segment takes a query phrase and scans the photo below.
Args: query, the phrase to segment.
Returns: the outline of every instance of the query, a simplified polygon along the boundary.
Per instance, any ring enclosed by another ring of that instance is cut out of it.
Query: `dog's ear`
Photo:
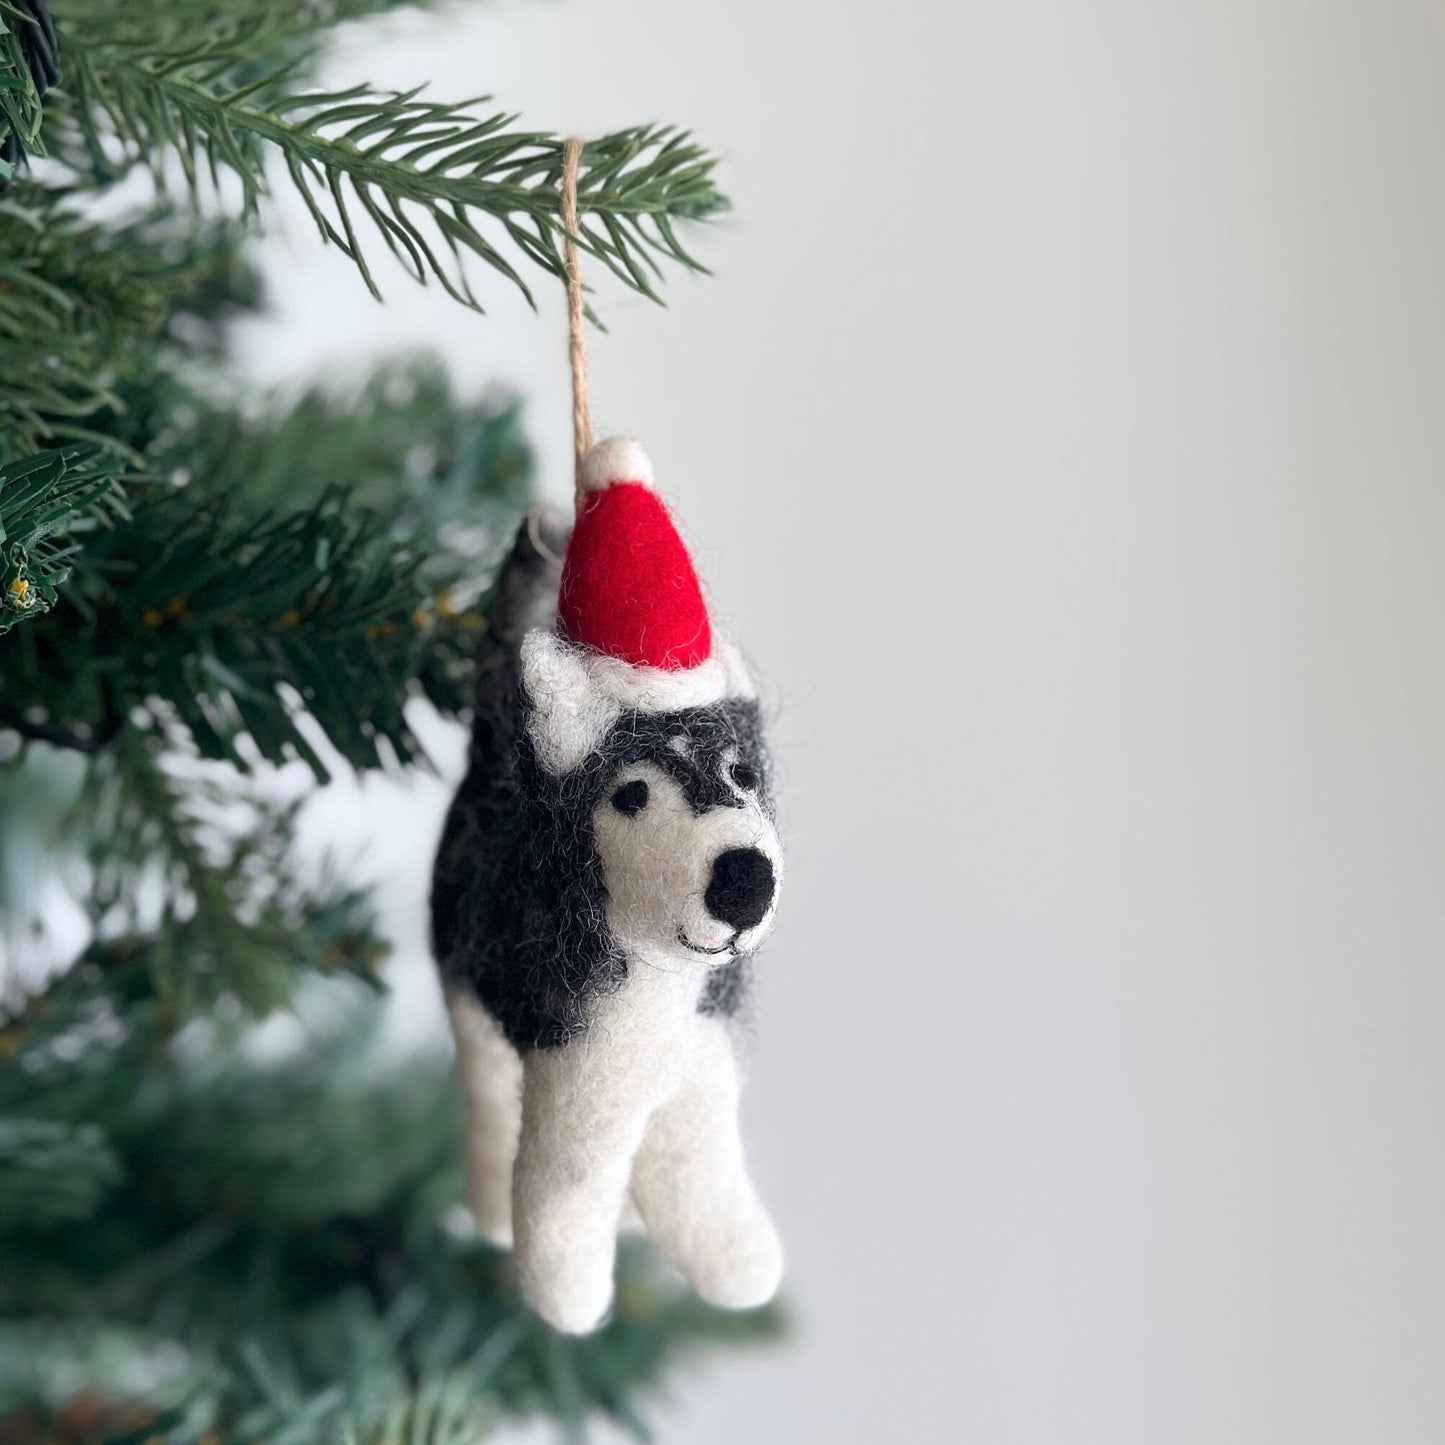
[[[748,701],[757,699],[757,690],[741,652],[729,641],[723,640],[718,650],[721,658],[726,688],[725,697]]]
[[[528,633],[521,644],[521,672],[523,689],[530,706],[526,728],[541,767],[554,774],[564,774],[577,768],[586,756],[600,746],[620,711],[619,704],[597,690],[580,650],[548,630],[537,629]]]

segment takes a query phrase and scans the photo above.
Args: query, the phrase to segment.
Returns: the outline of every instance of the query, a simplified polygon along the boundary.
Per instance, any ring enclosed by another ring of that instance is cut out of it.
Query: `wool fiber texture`
[[[468,984],[516,1048],[556,1048],[586,1029],[591,1003],[628,977],[628,951],[608,915],[609,891],[596,831],[614,828],[609,794],[641,781],[653,813],[648,838],[611,881],[612,894],[667,906],[666,889],[685,885],[671,874],[706,851],[708,834],[777,854],[771,766],[756,697],[726,697],[707,705],[655,712],[620,705],[581,650],[538,628],[514,641],[516,627],[543,615],[556,574],[523,527],[499,588],[479,674],[468,773],[449,812],[433,877],[433,945],[447,985]],[[709,969],[701,999],[702,1010],[734,1014],[743,1000],[747,957],[741,954]],[[548,672],[535,671],[532,682],[553,689],[544,704],[533,703],[524,690],[519,656],[548,656]],[[729,684],[720,667],[713,687]],[[556,772],[559,757],[571,765]]]
[[[446,820],[432,891],[433,941],[456,1039],[465,1105],[468,1196],[482,1232],[499,1245],[514,1239],[521,1287],[541,1315],[562,1330],[594,1329],[610,1308],[617,1229],[629,1197],[660,1250],[709,1301],[738,1308],[769,1299],[782,1271],[781,1247],[747,1176],[737,1118],[739,1080],[731,1022],[746,999],[753,954],[771,929],[783,872],[760,709],[737,652],[715,644],[691,666],[605,655],[555,630],[562,528],[534,519],[522,528],[494,595],[481,657],[468,771]]]
[[[691,668],[711,656],[712,638],[708,611],[691,560],[660,498],[644,481],[629,480],[584,493],[578,505],[576,526],[561,580],[558,612],[559,628],[565,636],[600,653],[631,663],[667,670]]]

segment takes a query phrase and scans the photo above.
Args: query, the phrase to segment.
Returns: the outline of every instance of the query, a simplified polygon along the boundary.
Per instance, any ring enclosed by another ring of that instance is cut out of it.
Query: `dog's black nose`
[[[705,906],[713,916],[740,931],[755,926],[766,916],[773,899],[776,887],[773,866],[765,854],[756,848],[738,848],[725,851],[714,860],[711,878],[704,897]]]

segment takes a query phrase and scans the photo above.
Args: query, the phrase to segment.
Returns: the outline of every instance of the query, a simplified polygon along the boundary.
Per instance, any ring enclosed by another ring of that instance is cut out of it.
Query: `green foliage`
[[[136,466],[139,458],[123,441],[127,386],[156,382],[160,368],[200,346],[178,347],[166,334],[179,320],[195,330],[203,319],[197,311],[255,301],[254,281],[239,260],[235,228],[152,211],[122,225],[102,225],[82,215],[76,194],[21,180],[0,202],[0,447],[10,456],[54,445],[56,438],[81,438],[109,445]]]
[[[45,11],[33,0],[0,0],[0,185],[12,178],[15,166],[28,151],[44,153],[40,134],[43,115],[42,97],[59,72],[57,37]]]
[[[303,762],[314,776],[423,762],[406,713],[413,702],[464,715],[485,588],[530,493],[531,459],[514,402],[459,400],[434,362],[390,362],[353,389],[257,396],[228,366],[229,324],[261,303],[246,248],[283,173],[375,294],[374,252],[477,310],[480,278],[560,277],[560,139],[503,115],[369,86],[329,93],[313,79],[328,27],[398,6],[389,0],[52,0],[58,39],[39,0],[0,1],[0,1443],[463,1442],[509,1415],[545,1411],[574,1433],[598,1410],[643,1434],[637,1394],[686,1345],[771,1334],[775,1315],[722,1316],[697,1303],[640,1248],[624,1252],[616,1320],[584,1342],[557,1337],[522,1306],[506,1258],[479,1243],[458,1200],[455,1085],[445,1060],[388,1060],[376,1046],[383,942],[367,895],[298,857],[298,768],[284,804],[264,765]],[[580,243],[625,281],[653,298],[666,262],[696,267],[674,227],[722,210],[709,154],[672,127],[634,127],[588,144],[580,184]],[[278,1052],[275,1030],[289,1012],[293,1042]]]
[[[221,999],[261,1016],[288,1002],[299,973],[346,973],[370,982],[387,951],[376,935],[365,895],[333,886],[310,888],[297,883],[293,854],[295,811],[239,792],[233,783],[179,759],[162,732],[125,727],[113,744],[91,759],[70,819],[71,836],[86,840],[86,899],[99,940],[144,939],[141,953],[157,996],[181,1019]]]
[[[66,23],[79,16],[103,39],[149,48],[153,53],[166,53],[222,26],[254,36],[257,47],[269,51],[282,40],[311,55],[333,26],[399,9],[412,10],[428,8],[433,0],[264,0],[170,0],[165,4],[135,5],[132,0],[53,0],[52,9]]]
[[[368,228],[418,282],[435,280],[457,301],[480,311],[465,265],[469,258],[506,276],[531,299],[531,289],[514,263],[483,231],[484,220],[499,225],[520,256],[561,278],[561,138],[515,128],[516,116],[424,99],[419,91],[390,92],[363,85],[332,93],[296,84],[305,55],[295,45],[300,20],[294,5],[259,5],[248,23],[233,15],[215,18],[204,5],[191,16],[137,14],[98,18],[80,9],[62,12],[68,72],[66,91],[52,106],[62,155],[87,156],[97,178],[143,163],[163,190],[177,161],[184,185],[193,195],[227,174],[240,182],[244,208],[251,213],[267,190],[267,159],[278,157],[324,237],[355,262],[373,295],[381,294],[361,244]],[[639,126],[588,144],[579,180],[580,242],[621,279],[655,299],[660,257],[697,268],[674,230],[674,220],[712,216],[727,205],[713,183],[714,160],[686,134],[669,127]]]
[[[209,190],[226,202],[226,179],[239,185],[242,217],[255,224],[275,165],[284,166],[325,237],[352,259],[374,295],[381,293],[364,245],[369,233],[419,282],[435,281],[462,304],[478,310],[474,268],[500,273],[532,297],[524,266],[562,277],[561,138],[516,127],[516,118],[363,85],[331,93],[308,82],[326,27],[389,7],[388,0],[250,0],[227,6],[203,0],[139,6],[114,0],[53,0],[60,33],[39,61],[31,38],[52,36],[36,0],[0,0],[13,25],[0,40],[0,96],[8,132],[50,155],[54,180],[27,184],[0,206],[0,455],[37,451],[63,436],[120,437],[126,383],[150,386],[177,350],[171,320],[184,311],[196,274],[229,246],[171,209],[167,189],[178,181],[194,202]],[[624,281],[656,299],[664,259],[696,268],[675,223],[708,218],[727,207],[713,180],[714,159],[682,131],[639,125],[588,143],[579,180],[579,242]],[[146,214],[123,226],[101,226],[85,218],[73,200],[86,189],[109,187],[139,166],[150,172],[157,198]],[[63,56],[62,84],[42,98],[35,76],[54,77],[56,52]]]
[[[0,1175],[6,1182],[0,1197],[0,1228],[44,1226],[87,1217],[93,1212],[107,1188],[118,1181],[121,1167],[100,1130],[90,1123],[71,1123],[13,1115],[0,1117]]]
[[[678,1350],[710,1340],[770,1338],[779,1328],[775,1310],[734,1317],[703,1306],[662,1274],[644,1249],[623,1250],[616,1317],[598,1336],[570,1341],[543,1327],[519,1300],[508,1259],[478,1241],[459,1205],[456,1092],[447,1062],[415,1058],[380,1064],[369,1047],[377,1010],[333,985],[303,1013],[329,1022],[305,1024],[279,1059],[209,1020],[204,1038],[167,1042],[146,965],[133,949],[88,960],[89,1008],[0,1028],[0,1046],[25,1065],[0,1092],[0,1122],[13,1110],[47,1118],[56,1137],[82,1127],[103,1138],[114,1162],[87,1202],[85,1230],[56,1217],[0,1218],[0,1417],[62,1409],[71,1396],[65,1382],[81,1374],[136,1412],[158,1441],[195,1443],[211,1431],[229,1441],[471,1440],[502,1416],[542,1411],[575,1425],[596,1409],[643,1433],[636,1396]],[[96,1339],[57,1325],[87,1313],[107,1323],[105,1371],[85,1359]],[[62,1069],[56,1061],[79,1036],[87,1042],[80,1064]],[[57,1146],[37,1137],[40,1155]]]
[[[74,545],[63,538],[83,514],[99,512],[114,496],[114,486],[120,467],[116,459],[97,447],[69,446],[24,457],[0,467],[0,636],[20,621],[48,612],[57,600],[57,588],[66,579]]]
[[[329,772],[314,742],[317,729],[347,762],[361,769],[418,756],[402,706],[414,689],[449,713],[463,708],[479,617],[468,604],[523,505],[531,460],[511,403],[458,404],[434,365],[387,366],[350,398],[313,391],[246,418],[170,381],[160,429],[152,429],[155,393],[131,405],[117,438],[142,456],[147,471],[129,489],[129,517],[94,533],[76,560],[70,606],[0,664],[4,696],[42,699],[48,723],[70,734],[96,728],[107,714],[142,708],[184,727],[203,756],[247,767],[258,756],[276,764],[303,757],[323,781]]]

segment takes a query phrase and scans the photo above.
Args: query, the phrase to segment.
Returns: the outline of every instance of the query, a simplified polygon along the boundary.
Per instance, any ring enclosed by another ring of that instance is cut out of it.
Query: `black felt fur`
[[[605,914],[606,886],[593,838],[592,814],[623,767],[645,760],[672,775],[695,812],[740,805],[723,777],[725,751],[736,748],[738,762],[753,773],[758,795],[771,812],[768,765],[757,703],[738,700],[662,714],[624,711],[599,747],[573,771],[558,777],[541,768],[526,733],[519,660],[520,641],[530,626],[549,625],[556,612],[557,565],[535,545],[533,524],[522,527],[495,595],[481,656],[469,769],[449,812],[435,865],[431,903],[434,953],[447,983],[469,985],[518,1049],[558,1047],[586,1028],[592,1001],[625,981],[629,963],[610,935]],[[731,1016],[739,1009],[747,987],[747,959],[713,968],[702,993],[700,1011]],[[543,537],[547,554],[561,553],[564,537]],[[691,741],[685,755],[668,744],[679,734]]]
[[[765,917],[772,902],[775,890],[775,877],[772,865],[766,854],[755,848],[734,848],[724,852],[714,860],[712,877],[705,895],[705,906],[712,915],[739,930],[752,928]]]

